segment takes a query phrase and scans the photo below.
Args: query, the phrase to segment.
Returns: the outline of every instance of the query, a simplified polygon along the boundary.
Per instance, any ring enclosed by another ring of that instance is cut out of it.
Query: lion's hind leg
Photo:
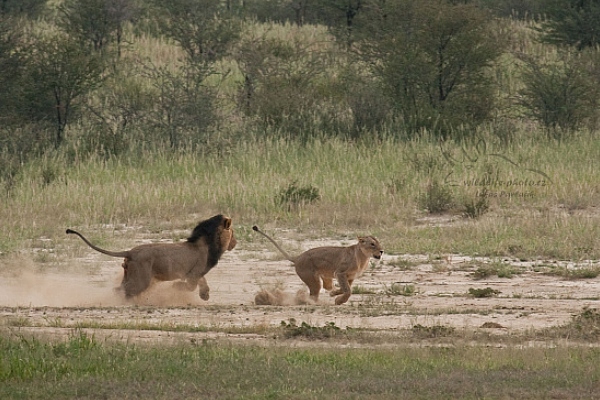
[[[123,280],[121,286],[125,293],[126,297],[130,298],[138,295],[150,287],[152,280],[151,270],[130,260],[126,260],[123,264],[124,272]]]

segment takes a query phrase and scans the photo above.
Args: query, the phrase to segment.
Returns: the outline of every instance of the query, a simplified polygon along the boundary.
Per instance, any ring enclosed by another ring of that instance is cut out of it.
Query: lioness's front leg
[[[335,300],[335,304],[338,305],[342,304],[348,301],[348,300],[351,295],[351,288],[350,283],[348,279],[347,273],[343,272],[336,272],[336,278],[340,287],[341,288],[335,292],[340,292],[340,294]]]
[[[345,292],[343,290],[342,288],[336,288],[336,290],[333,290],[330,292],[330,296],[334,297],[339,295]],[[350,287],[351,288],[353,281],[354,280],[348,279],[348,284]]]

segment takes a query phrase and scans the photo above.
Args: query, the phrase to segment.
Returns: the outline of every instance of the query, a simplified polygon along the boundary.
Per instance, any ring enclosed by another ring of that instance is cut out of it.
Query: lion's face
[[[363,252],[364,253],[376,259],[380,259],[384,252],[382,246],[376,238],[372,236],[365,237],[358,237],[360,247]]]
[[[223,224],[220,236],[221,248],[230,251],[235,247],[237,243],[232,226],[232,222],[231,218],[224,218]]]

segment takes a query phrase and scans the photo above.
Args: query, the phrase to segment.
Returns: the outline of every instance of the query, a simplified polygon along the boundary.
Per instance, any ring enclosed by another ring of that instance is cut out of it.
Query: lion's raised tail
[[[290,256],[287,252],[280,247],[277,242],[265,233],[263,232],[262,232],[256,225],[252,227],[253,230],[259,233],[265,237],[272,243],[273,243],[276,248],[283,254],[286,259],[292,262],[295,262],[294,258]]]
[[[67,229],[66,232],[68,234],[74,234],[80,237],[88,246],[97,251],[104,254],[115,257],[122,257],[127,258],[129,255],[129,251],[125,251],[117,252],[106,250],[98,247],[89,242],[83,235],[78,232],[71,229]]]

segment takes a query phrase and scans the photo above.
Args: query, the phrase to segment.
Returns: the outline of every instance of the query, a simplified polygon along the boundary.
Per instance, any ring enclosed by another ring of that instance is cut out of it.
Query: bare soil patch
[[[323,290],[319,303],[297,305],[307,290],[288,261],[277,261],[275,252],[260,252],[235,249],[225,254],[218,265],[206,276],[210,289],[210,300],[206,302],[200,299],[197,292],[180,292],[173,289],[171,282],[157,283],[132,304],[112,290],[121,282],[121,260],[94,253],[45,270],[34,263],[18,268],[3,268],[0,273],[0,328],[4,331],[24,331],[62,337],[69,335],[78,324],[86,326],[97,335],[120,340],[151,341],[199,340],[225,338],[232,340],[268,342],[268,337],[255,333],[243,333],[245,327],[275,327],[286,321],[304,322],[312,326],[322,326],[332,323],[341,328],[360,328],[392,333],[417,326],[442,326],[466,330],[492,330],[498,334],[513,334],[565,324],[585,307],[600,308],[600,279],[570,279],[547,272],[553,268],[577,269],[582,266],[552,261],[521,262],[516,260],[494,260],[447,255],[434,260],[422,255],[384,255],[382,261],[373,263],[363,276],[354,283],[355,292],[346,305],[335,306],[332,298]],[[474,271],[491,263],[510,265],[516,273],[509,278],[489,277],[476,279]],[[284,300],[281,306],[258,306],[254,304],[255,295],[262,290],[278,291]],[[491,288],[496,295],[480,298],[469,295],[469,289]],[[328,244],[348,244],[332,240],[301,244],[305,248]],[[197,327],[194,332],[178,332],[177,326]],[[161,329],[143,329],[139,326],[160,326]],[[587,261],[581,265],[597,265],[597,262]]]

